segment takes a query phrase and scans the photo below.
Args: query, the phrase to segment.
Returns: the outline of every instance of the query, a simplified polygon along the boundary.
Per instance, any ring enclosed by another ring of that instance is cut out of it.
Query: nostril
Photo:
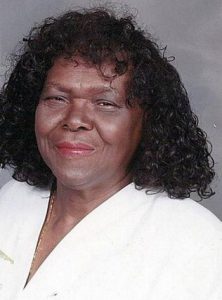
[[[67,110],[62,121],[62,127],[65,129],[73,131],[84,130],[91,130],[93,127],[93,115],[91,109],[88,105],[82,105],[85,103],[79,103],[78,101],[74,104],[70,105]]]
[[[63,123],[62,128],[66,130],[75,132],[78,131],[86,130],[90,130],[94,127],[88,124],[64,124]]]

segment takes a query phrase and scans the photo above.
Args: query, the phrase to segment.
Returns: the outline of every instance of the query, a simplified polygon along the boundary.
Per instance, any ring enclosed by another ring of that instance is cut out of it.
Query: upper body
[[[14,261],[0,260],[1,265],[0,280],[1,285],[0,298],[6,300],[50,299],[54,297],[58,299],[105,299],[172,300],[180,299],[185,300],[219,300],[222,296],[222,224],[214,215],[190,199],[181,200],[175,199],[169,199],[165,193],[158,193],[147,196],[144,190],[139,191],[135,189],[134,184],[129,184],[90,213],[77,224],[56,247],[44,262],[25,288],[24,287],[34,253],[40,230],[46,214],[49,196],[49,191],[31,187],[24,183],[12,181],[1,190],[0,205],[0,241],[1,249]]]
[[[189,299],[218,296],[218,274],[221,269],[220,252],[220,226],[217,220],[187,200],[183,203],[172,198],[188,198],[195,190],[201,198],[207,198],[213,194],[210,184],[214,176],[213,163],[205,134],[198,126],[197,118],[192,112],[187,94],[176,70],[163,55],[154,41],[136,26],[131,16],[119,18],[109,11],[99,8],[93,10],[71,11],[56,18],[49,18],[41,25],[36,27],[24,41],[24,49],[0,95],[0,130],[1,134],[0,155],[1,167],[10,166],[14,169],[13,178],[24,183],[15,183],[2,191],[1,226],[2,243],[0,250],[13,254],[18,251],[14,269],[6,270],[7,278],[3,292],[12,297],[12,284],[15,293],[25,287],[20,297],[47,297],[48,288],[62,285],[67,280],[68,287],[60,298],[67,299],[74,296],[80,299],[108,297],[120,299],[130,297],[135,299],[137,293],[141,293],[141,300],[147,297],[176,299],[181,291],[183,299]],[[155,196],[145,197],[144,190],[160,192]],[[204,270],[207,276],[200,279],[199,272]],[[132,183],[144,191],[139,192],[132,188]],[[205,222],[198,216],[199,212],[207,217]],[[42,191],[48,191],[46,198],[41,197]],[[117,215],[109,214],[109,206]],[[9,269],[7,258],[3,265]],[[21,281],[13,282],[19,275]],[[202,232],[208,232],[205,239]],[[70,274],[65,275],[66,267]],[[24,253],[24,246],[29,254]],[[200,285],[206,287],[202,291]],[[203,222],[203,229],[199,230]]]

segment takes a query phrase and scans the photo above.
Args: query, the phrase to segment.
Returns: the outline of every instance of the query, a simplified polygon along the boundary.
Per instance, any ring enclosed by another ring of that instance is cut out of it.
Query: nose
[[[93,128],[93,112],[91,108],[90,110],[90,105],[83,99],[76,99],[71,103],[69,104],[67,110],[66,110],[62,125],[63,128],[71,131],[88,130],[92,130]]]

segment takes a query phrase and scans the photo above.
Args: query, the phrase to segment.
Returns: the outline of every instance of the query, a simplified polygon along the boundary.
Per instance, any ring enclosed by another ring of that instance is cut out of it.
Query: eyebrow
[[[118,91],[112,87],[110,86],[104,86],[100,85],[102,86],[90,87],[90,91],[91,91],[95,93],[112,92],[110,93],[118,94]],[[72,88],[68,88],[58,82],[50,81],[43,87],[43,91],[48,87],[52,87],[57,89],[63,92],[67,92],[67,93],[72,91]]]

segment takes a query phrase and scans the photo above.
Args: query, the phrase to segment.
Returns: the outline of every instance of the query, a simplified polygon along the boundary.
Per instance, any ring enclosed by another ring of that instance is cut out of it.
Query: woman
[[[196,116],[191,111],[187,95],[177,72],[163,55],[151,38],[135,25],[132,17],[116,18],[113,13],[101,8],[91,10],[71,11],[57,18],[48,18],[41,26],[34,28],[24,42],[24,50],[1,94],[1,116],[0,125],[1,133],[0,162],[2,167],[10,166],[14,169],[13,180],[2,189],[0,203],[0,247],[2,255],[0,273],[1,299],[92,299],[138,299],[169,300],[184,299],[188,300],[221,299],[222,255],[222,227],[218,219],[205,209],[189,199],[190,193],[196,191],[201,198],[210,197],[213,193],[209,185],[214,176],[213,161],[208,150],[205,133],[198,127]]]

